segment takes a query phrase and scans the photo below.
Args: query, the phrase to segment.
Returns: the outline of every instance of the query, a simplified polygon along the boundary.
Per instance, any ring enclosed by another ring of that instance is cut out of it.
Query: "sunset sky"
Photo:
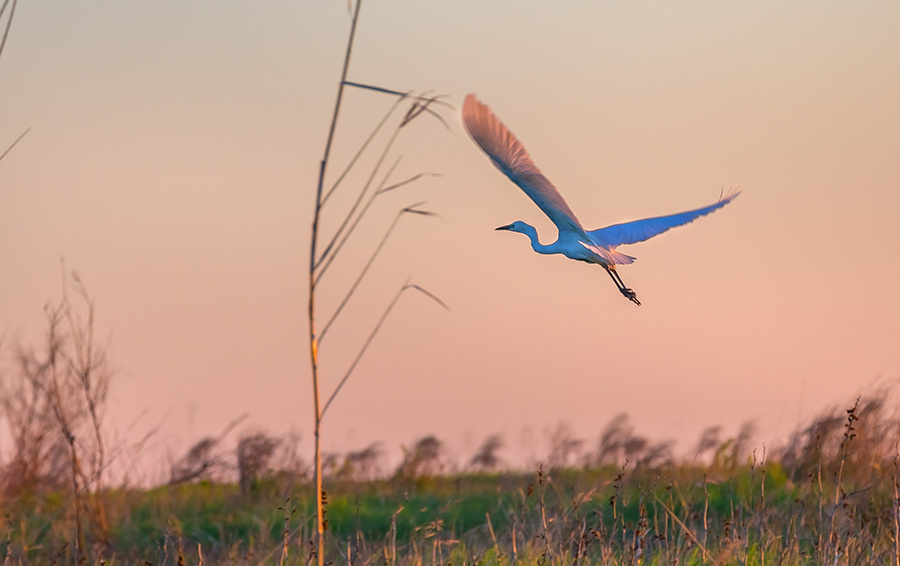
[[[900,375],[900,2],[572,2],[437,0],[426,2],[368,0],[363,4],[349,79],[398,90],[447,94],[446,124],[423,115],[401,132],[378,179],[402,155],[393,182],[423,172],[438,173],[380,198],[321,285],[320,314],[332,312],[400,207],[421,201],[440,218],[403,217],[364,284],[320,348],[325,390],[336,384],[397,290],[408,278],[442,298],[450,312],[415,293],[401,299],[326,418],[325,448],[344,452],[380,440],[391,450],[434,432],[463,460],[491,433],[505,434],[508,458],[542,457],[548,430],[563,422],[592,445],[611,416],[626,411],[640,433],[688,449],[707,425],[722,424],[726,435],[755,419],[759,444],[775,445],[812,415]],[[15,344],[39,344],[44,328],[42,306],[60,298],[60,258],[81,276],[97,303],[97,331],[108,344],[114,376],[108,418],[117,437],[135,440],[159,425],[155,446],[176,453],[247,411],[241,430],[298,431],[310,451],[312,412],[306,321],[306,273],[316,177],[328,130],[350,23],[346,1],[177,2],[21,1],[0,64],[0,152],[28,127],[32,130],[0,164],[0,324],[7,372]],[[623,299],[600,267],[533,253],[525,236],[493,229],[519,219],[536,226],[545,244],[555,240],[555,228],[520,190],[495,169],[463,131],[458,108],[473,91],[512,129],[588,228],[707,206],[732,186],[744,191],[735,202],[708,217],[622,251],[639,259],[618,272],[644,303],[640,308]],[[394,100],[388,95],[350,88],[336,134],[331,182]],[[375,160],[371,156],[324,210],[326,231],[334,229]]]

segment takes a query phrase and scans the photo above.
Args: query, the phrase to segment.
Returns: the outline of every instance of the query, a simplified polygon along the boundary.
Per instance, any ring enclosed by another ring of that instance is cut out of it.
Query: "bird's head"
[[[504,230],[522,233],[525,233],[525,228],[526,224],[521,221],[516,221],[508,225],[500,226],[494,230]]]

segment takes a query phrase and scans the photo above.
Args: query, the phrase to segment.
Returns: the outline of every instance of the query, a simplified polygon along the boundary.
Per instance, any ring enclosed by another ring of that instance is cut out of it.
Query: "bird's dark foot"
[[[640,307],[641,303],[637,298],[636,294],[633,290],[628,288],[621,289],[621,291],[624,296],[631,301]]]

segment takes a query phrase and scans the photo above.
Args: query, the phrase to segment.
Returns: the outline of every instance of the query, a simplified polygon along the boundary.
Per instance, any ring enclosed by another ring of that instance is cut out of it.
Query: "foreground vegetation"
[[[898,564],[898,460],[888,452],[897,435],[896,423],[885,416],[885,397],[875,397],[846,410],[819,417],[769,458],[757,453],[745,455],[738,439],[721,440],[700,462],[648,461],[646,457],[634,464],[611,463],[624,455],[624,444],[609,439],[618,425],[611,423],[606,432],[607,463],[585,458],[578,464],[528,472],[486,470],[442,475],[428,465],[435,453],[410,452],[396,472],[365,480],[348,470],[348,461],[361,459],[358,454],[344,457],[344,466],[332,468],[327,499],[327,562],[341,564]],[[315,559],[315,500],[309,479],[271,470],[241,484],[197,478],[147,490],[111,488],[82,493],[83,546],[77,547],[75,496],[67,489],[33,489],[5,497],[0,525],[0,546],[8,564],[308,564]],[[497,464],[482,454],[482,469]]]
[[[900,427],[891,390],[878,390],[812,420],[778,449],[752,449],[753,426],[744,426],[735,438],[722,438],[720,427],[707,428],[690,454],[675,458],[670,442],[653,442],[637,434],[625,414],[613,416],[592,448],[561,425],[551,436],[552,449],[543,462],[524,472],[502,467],[502,437],[490,436],[467,464],[449,462],[440,440],[430,435],[404,451],[402,463],[388,471],[379,445],[344,455],[325,455],[322,468],[327,490],[325,556],[327,563],[368,565],[521,564],[535,565],[748,564],[900,564],[900,500],[898,494]],[[108,470],[128,459],[138,463],[144,440],[128,448],[109,443],[103,421],[110,378],[105,351],[94,339],[92,300],[77,276],[72,275],[59,302],[48,304],[46,339],[36,347],[16,346],[0,366],[0,551],[5,565],[80,564],[317,564],[316,492],[310,467],[297,458],[296,442],[260,432],[242,434],[233,449],[224,442],[242,421],[236,418],[220,435],[202,439],[170,464],[166,484],[140,489],[129,486],[128,476],[110,478]]]

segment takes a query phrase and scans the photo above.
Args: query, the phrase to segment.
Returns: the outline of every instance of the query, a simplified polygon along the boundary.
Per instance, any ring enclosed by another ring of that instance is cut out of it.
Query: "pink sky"
[[[321,348],[326,390],[338,381],[378,316],[408,276],[438,295],[452,308],[449,314],[417,295],[403,298],[327,417],[326,448],[347,451],[379,439],[392,448],[436,432],[463,458],[489,433],[505,433],[510,451],[526,451],[520,440],[565,422],[592,443],[612,415],[627,411],[640,433],[690,446],[705,426],[719,423],[732,435],[745,420],[757,420],[760,442],[774,443],[815,412],[900,375],[900,226],[900,6],[896,2],[616,3],[440,2],[372,2],[363,5],[350,79],[397,89],[444,92],[458,109],[466,92],[476,92],[509,125],[588,228],[707,205],[726,187],[741,186],[743,196],[712,216],[622,251],[639,259],[619,272],[644,303],[639,309],[621,297],[600,267],[533,254],[524,236],[492,230],[518,219],[536,225],[544,243],[554,239],[553,226],[522,192],[495,170],[462,130],[457,111],[444,112],[451,131],[432,120],[419,120],[399,137],[389,162],[402,155],[396,180],[424,171],[442,173],[384,198],[323,284],[321,313],[333,308],[398,208],[423,199],[442,219],[404,218],[363,287]],[[100,334],[108,336],[115,376],[109,421],[125,437],[136,438],[162,421],[158,445],[177,451],[249,411],[248,427],[279,433],[299,429],[309,449],[311,409],[305,313],[305,274],[313,193],[350,24],[344,2],[221,3],[213,1],[130,3],[101,1],[21,3],[0,66],[0,147],[31,126],[31,132],[0,165],[0,326],[8,344],[40,338],[43,304],[59,297],[59,258],[78,271],[97,301]],[[338,132],[332,172],[337,172],[392,100],[384,95],[350,90]],[[326,228],[336,225],[340,197],[327,212]]]

